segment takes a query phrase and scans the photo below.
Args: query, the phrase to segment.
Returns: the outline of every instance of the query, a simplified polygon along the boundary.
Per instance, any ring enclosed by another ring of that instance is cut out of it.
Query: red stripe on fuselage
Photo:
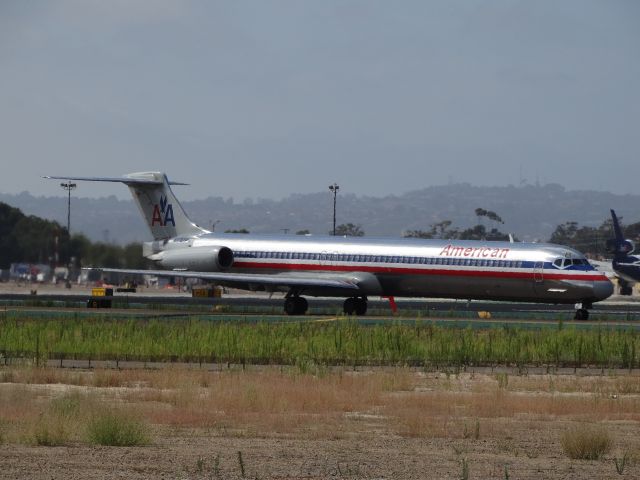
[[[385,274],[410,275],[438,275],[468,277],[486,277],[532,279],[536,276],[542,275],[543,279],[567,280],[602,281],[608,279],[602,274],[584,274],[580,275],[564,273],[548,273],[548,271],[538,271],[534,274],[533,270],[507,271],[475,270],[445,269],[393,267],[385,267],[358,265],[330,265],[287,263],[277,263],[257,262],[237,261],[232,265],[237,268],[258,269],[268,269],[288,271],[323,271],[346,272],[365,272]]]

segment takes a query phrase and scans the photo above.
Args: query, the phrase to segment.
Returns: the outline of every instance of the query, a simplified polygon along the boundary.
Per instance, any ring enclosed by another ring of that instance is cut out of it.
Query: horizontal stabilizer
[[[125,184],[130,189],[131,193],[155,240],[163,240],[179,236],[194,236],[209,232],[191,221],[171,190],[170,185],[188,185],[185,183],[169,181],[166,175],[161,172],[137,172],[118,177],[52,176],[47,176],[43,178],[70,181],[112,182]]]
[[[164,180],[150,177],[146,178],[140,176],[136,177],[134,173],[131,177],[127,176],[123,177],[86,177],[64,176],[44,176],[43,178],[49,179],[64,180],[86,181],[107,182],[117,182],[129,185],[142,184],[151,185],[162,185]],[[168,181],[168,185],[189,185],[189,184],[180,182]]]

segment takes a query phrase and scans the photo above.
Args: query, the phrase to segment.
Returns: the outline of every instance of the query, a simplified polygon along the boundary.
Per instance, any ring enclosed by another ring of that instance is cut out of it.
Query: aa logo
[[[169,224],[175,227],[175,223],[173,211],[172,204],[168,204],[166,196],[162,195],[160,198],[160,203],[154,205],[151,226],[166,226]]]

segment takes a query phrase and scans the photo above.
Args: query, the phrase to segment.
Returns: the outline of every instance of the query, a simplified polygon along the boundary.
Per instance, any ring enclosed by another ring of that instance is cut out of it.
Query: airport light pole
[[[67,231],[70,238],[70,201],[71,191],[77,187],[77,184],[69,182],[65,182],[67,183],[61,183],[60,186],[68,192],[68,202],[67,227]]]
[[[335,182],[334,184],[329,186],[329,190],[333,193],[333,236],[337,235],[336,234],[336,201],[337,193],[339,189],[339,184],[338,186]]]

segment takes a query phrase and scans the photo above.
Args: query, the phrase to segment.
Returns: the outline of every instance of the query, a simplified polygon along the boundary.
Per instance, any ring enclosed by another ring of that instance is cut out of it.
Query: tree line
[[[66,228],[57,222],[47,220],[31,215],[26,215],[20,210],[0,202],[0,268],[4,269],[9,268],[12,263],[22,262],[55,266],[70,266],[75,268],[90,266],[96,266],[116,268],[148,268],[148,262],[142,255],[142,244],[133,243],[123,246],[101,242],[92,242],[84,234],[74,234],[70,236]]]

